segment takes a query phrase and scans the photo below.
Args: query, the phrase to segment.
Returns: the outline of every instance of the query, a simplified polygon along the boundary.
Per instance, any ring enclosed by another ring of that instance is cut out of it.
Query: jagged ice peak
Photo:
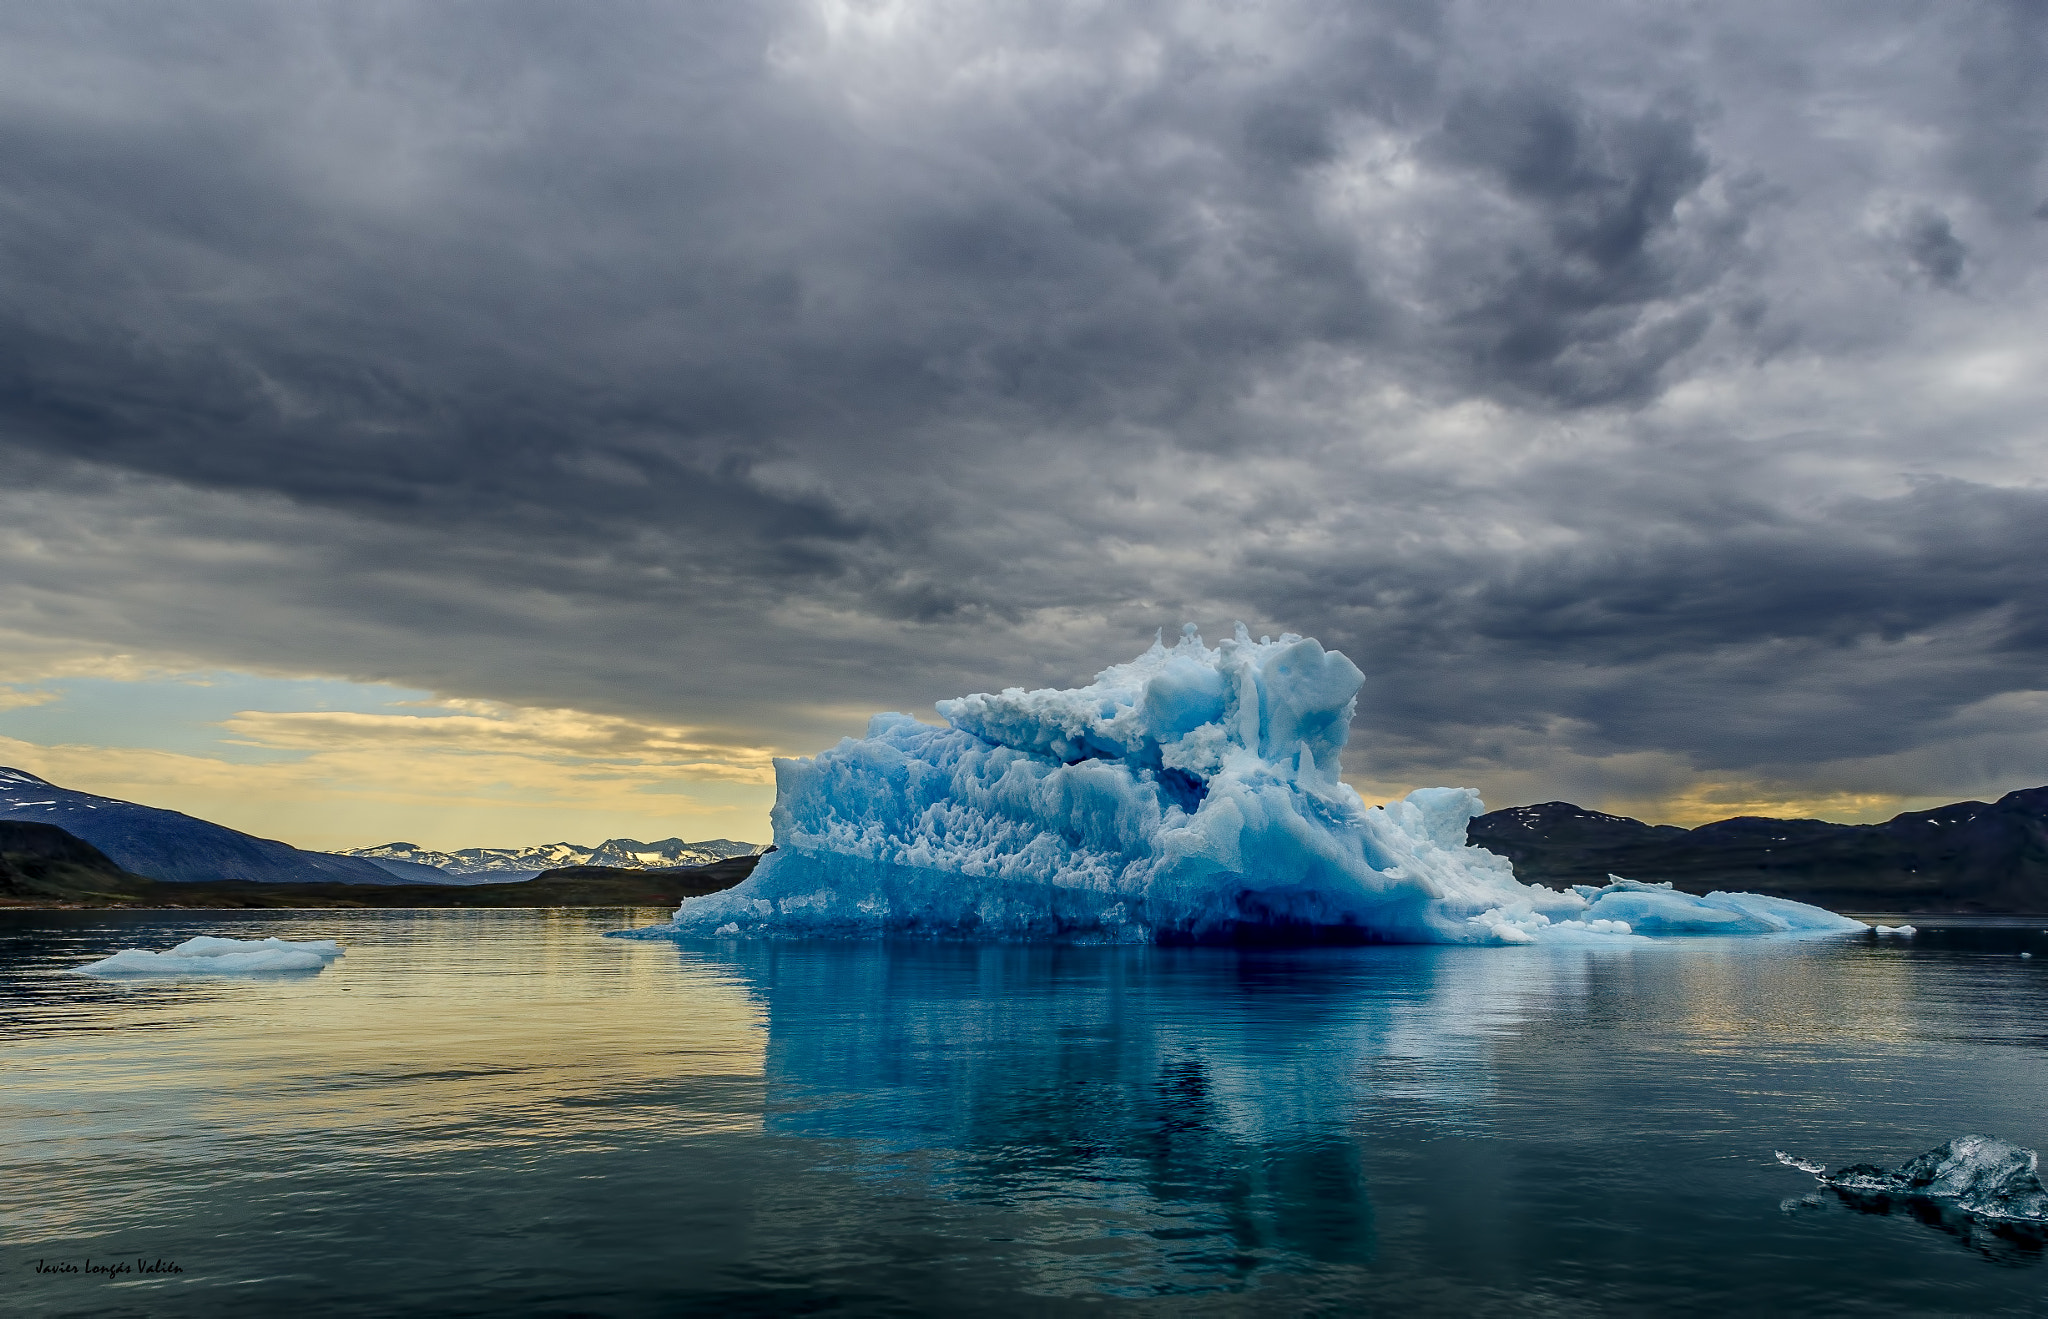
[[[974,694],[937,703],[944,728],[892,713],[816,757],[776,761],[775,850],[742,886],[682,903],[672,922],[632,933],[650,937],[895,934],[1106,941],[1199,941],[1270,937],[1448,943],[1609,942],[1658,934],[1863,930],[1862,924],[1804,904],[1746,894],[1687,895],[1631,880],[1561,892],[1517,882],[1508,860],[1466,843],[1466,823],[1484,807],[1470,788],[1426,788],[1383,806],[1368,805],[1339,775],[1363,675],[1347,657],[1297,634],[1253,640],[1242,625],[1212,649],[1192,627],[1078,688]]]

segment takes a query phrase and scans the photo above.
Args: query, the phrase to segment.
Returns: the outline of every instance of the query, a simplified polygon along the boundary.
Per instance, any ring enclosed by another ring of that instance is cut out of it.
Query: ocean
[[[637,942],[600,937],[667,913],[624,911],[0,912],[0,1309],[23,1315],[1241,1314],[2048,1314],[2043,1238],[1924,1202],[1849,1202],[1775,1157],[1895,1165],[1955,1135],[1978,1132],[2048,1147],[2048,933],[2038,923],[1921,921],[1915,939],[1674,939],[1643,947],[1233,949],[796,941]],[[117,983],[64,970],[125,947],[165,948],[193,935],[340,939],[348,954],[321,972]]]

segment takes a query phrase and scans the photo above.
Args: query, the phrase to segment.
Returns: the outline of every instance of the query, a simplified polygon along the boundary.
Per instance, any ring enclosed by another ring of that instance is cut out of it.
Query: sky
[[[620,836],[767,839],[773,756],[811,754],[886,711],[1003,686],[1074,685],[1180,627],[1314,635],[1367,673],[1344,769],[1369,800],[1443,782],[1478,787],[1493,807],[1556,799],[1686,825],[1748,812],[1859,820],[2048,781],[2048,7],[2038,3],[1515,3],[817,0],[810,3],[8,3],[0,26],[0,763],[308,846],[496,846]]]

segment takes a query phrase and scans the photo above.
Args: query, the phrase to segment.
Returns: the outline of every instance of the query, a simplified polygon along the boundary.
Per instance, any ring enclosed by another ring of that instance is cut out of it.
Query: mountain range
[[[1841,910],[1872,912],[2048,913],[2048,786],[2013,791],[1991,803],[1967,801],[1897,816],[1880,824],[1848,825],[1815,820],[1738,817],[1686,829],[1591,811],[1561,801],[1494,811],[1471,820],[1467,840],[1511,859],[1520,880],[1552,886],[1603,882],[1609,873],[1647,882],[1669,881],[1682,891],[1702,893],[1716,889],[1765,893]]]
[[[54,824],[0,819],[0,907],[270,909],[651,907],[672,909],[684,898],[714,892],[742,882],[755,869],[759,856],[740,856],[701,867],[673,869],[566,868],[518,882],[348,884],[322,881],[283,882],[211,881],[168,883],[126,871],[97,849]]]
[[[736,857],[760,855],[766,848],[762,845],[723,839],[693,842],[673,837],[653,842],[614,837],[591,848],[564,842],[521,848],[467,848],[449,852],[429,850],[404,841],[344,852],[340,854],[373,862],[406,879],[425,869],[436,872],[437,877],[424,882],[479,882],[481,877],[493,882],[530,877],[551,869],[594,866],[634,870],[697,867]]]
[[[723,839],[692,843],[675,838],[650,843],[614,838],[591,848],[564,843],[527,848],[470,848],[447,854],[400,843],[342,853],[306,851],[179,813],[61,787],[26,771],[0,767],[0,820],[54,825],[129,875],[176,883],[247,881],[266,883],[417,884],[488,884],[530,879],[544,871],[567,866],[595,866],[635,870],[687,868],[762,853],[763,846]]]
[[[364,859],[298,849],[281,842],[259,838],[177,812],[63,788],[22,770],[0,767],[0,820],[33,821],[56,826],[99,851],[124,871],[174,883],[224,880],[390,884],[405,882],[388,870]]]

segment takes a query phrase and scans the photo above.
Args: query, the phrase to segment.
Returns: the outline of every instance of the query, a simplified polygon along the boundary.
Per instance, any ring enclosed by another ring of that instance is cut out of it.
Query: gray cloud
[[[1921,211],[1908,221],[1901,236],[1906,251],[1913,263],[1927,279],[1942,287],[1954,287],[1961,281],[1969,248],[1954,234],[1948,217],[1932,211]]]
[[[1706,181],[1710,163],[1689,123],[1661,114],[1595,116],[1564,92],[1527,87],[1465,94],[1448,111],[1431,155],[1481,172],[1527,212],[1526,227],[1489,256],[1466,244],[1439,279],[1461,347],[1472,362],[1475,386],[1516,389],[1567,406],[1643,401],[1656,392],[1664,365],[1699,341],[1711,318],[1702,307],[1671,308],[1673,300],[1712,282],[1717,272],[1698,260],[1697,243],[1677,242],[1676,208]]]
[[[2043,685],[2041,287],[2044,101],[2039,8],[1769,7],[1650,12],[1600,5],[934,6],[889,4],[300,7],[0,6],[0,462],[7,473],[0,624],[21,634],[710,724],[807,747],[868,706],[913,706],[971,687],[1078,678],[1184,618],[1317,633],[1367,665],[1374,772],[1478,775],[1517,756],[1660,757],[1643,775],[1749,772],[1927,796],[1989,789],[1971,774],[2037,779],[2020,741],[1971,760],[1973,709]]]

